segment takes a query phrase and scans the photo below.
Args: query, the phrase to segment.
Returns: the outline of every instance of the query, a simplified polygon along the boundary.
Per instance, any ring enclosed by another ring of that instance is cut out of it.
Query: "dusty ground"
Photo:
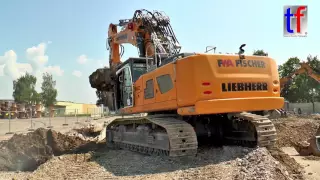
[[[320,178],[320,157],[310,156],[299,156],[298,152],[295,150],[294,145],[307,141],[310,138],[315,135],[316,132],[319,127],[320,123],[318,116],[302,116],[298,117],[292,116],[285,119],[281,119],[274,122],[277,129],[278,136],[278,140],[276,144],[277,148],[278,148],[285,152],[287,157],[291,158],[291,160],[286,160],[283,164],[290,162],[298,163],[302,167],[303,167],[305,171],[304,175],[306,179],[315,180]],[[294,165],[290,167],[295,167]]]
[[[306,179],[315,180],[319,180],[320,178],[320,157],[310,156],[300,156],[296,150],[292,147],[285,147],[281,149],[288,154],[305,169],[305,176],[308,178]]]
[[[102,145],[95,143],[97,133],[92,131],[90,126],[70,132],[65,135],[52,131],[53,137],[48,138],[48,132],[43,130],[34,133],[22,143],[23,136],[18,136],[1,145],[0,153],[0,157],[4,157],[7,161],[0,162],[0,170],[22,170],[21,166],[17,166],[16,160],[22,153],[24,158],[36,160],[33,167],[40,165],[34,172],[22,172],[16,173],[11,171],[5,171],[0,173],[0,179],[12,179],[13,177],[17,179],[240,179],[278,179],[313,179],[310,169],[320,164],[319,159],[312,157],[303,157],[306,162],[311,161],[315,163],[304,164],[297,159],[283,152],[281,148],[292,145],[291,143],[304,140],[311,136],[314,130],[320,124],[316,121],[305,119],[295,119],[289,118],[275,121],[276,127],[278,131],[278,140],[277,145],[274,149],[270,150],[263,148],[250,149],[239,147],[225,147],[219,148],[201,147],[196,157],[173,158],[163,157],[148,156],[124,150],[114,150],[108,149]],[[51,139],[53,143],[48,143],[48,139]],[[84,145],[91,141],[90,144],[84,147]],[[16,166],[7,166],[11,163]],[[82,152],[86,154],[76,154]],[[11,150],[2,150],[7,148]],[[29,144],[37,144],[32,146]]]
[[[33,179],[158,179],[191,179],[249,179],[289,179],[289,173],[284,166],[273,158],[266,149],[260,148],[255,150],[238,147],[224,147],[222,148],[209,148],[201,149],[197,157],[174,158],[152,157],[130,152],[123,150],[118,151],[112,150],[108,150],[100,153],[81,155],[65,155],[53,158],[46,163],[40,166],[37,170],[32,173],[22,173],[26,178]],[[10,177],[22,178],[21,173],[17,174],[9,173],[3,173],[2,177]]]

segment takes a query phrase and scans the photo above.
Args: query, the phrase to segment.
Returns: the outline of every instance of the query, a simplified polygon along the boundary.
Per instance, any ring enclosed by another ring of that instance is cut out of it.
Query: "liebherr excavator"
[[[265,111],[282,108],[284,100],[280,95],[280,82],[276,63],[271,57],[257,56],[245,56],[243,48],[245,44],[241,46],[238,54],[181,53],[179,43],[171,27],[169,18],[163,13],[156,11],[136,10],[132,19],[119,20],[119,24],[109,24],[107,45],[110,53],[109,60],[110,68],[99,69],[90,75],[89,79],[92,88],[97,88],[97,94],[100,98],[99,102],[109,107],[110,110],[126,114],[148,113],[143,117],[126,117],[113,120],[107,127],[106,141],[108,145],[148,154],[175,156],[195,155],[200,142],[219,144],[229,144],[245,146],[260,146],[267,147],[272,146],[276,140],[276,131],[272,122],[262,114]],[[133,57],[123,62],[119,61],[124,51],[122,46],[125,42],[138,47],[139,57]],[[123,29],[117,32],[118,26]]]

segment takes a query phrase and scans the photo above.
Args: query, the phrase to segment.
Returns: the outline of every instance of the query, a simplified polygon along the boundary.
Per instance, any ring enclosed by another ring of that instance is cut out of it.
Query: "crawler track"
[[[276,129],[274,125],[271,120],[266,117],[260,115],[244,112],[242,113],[237,114],[234,116],[242,120],[248,121],[248,122],[253,124],[256,132],[256,138],[255,142],[243,140],[241,145],[252,144],[254,144],[260,147],[272,147],[276,141],[277,136]]]
[[[167,115],[169,116],[153,116],[134,118],[116,119],[107,127],[111,127],[113,125],[124,125],[137,124],[135,125],[144,124],[154,124],[160,127],[165,131],[168,138],[168,142],[158,142],[161,143],[157,145],[157,140],[155,140],[155,134],[151,133],[147,133],[146,141],[140,140],[144,138],[137,139],[137,138],[130,142],[126,140],[122,132],[115,133],[111,136],[113,136],[113,142],[115,147],[126,149],[139,152],[146,154],[155,155],[182,156],[195,155],[197,151],[198,144],[196,135],[194,130],[192,126],[186,122],[177,119],[173,116]],[[131,133],[139,137],[140,134],[136,133]],[[107,128],[107,131],[112,130]]]
[[[178,120],[175,115],[153,115],[153,116],[129,118],[121,118],[113,120],[107,127],[107,142],[114,147],[138,152],[151,155],[178,156],[192,156],[197,153],[198,145],[196,133],[190,124],[182,120]],[[247,130],[251,137],[240,137],[236,136],[230,137],[231,136],[225,137],[226,142],[236,145],[243,146],[248,146],[272,147],[276,140],[276,130],[272,122],[267,117],[245,112],[244,113],[234,114],[233,117],[237,120],[242,121],[251,125],[251,129]],[[137,130],[139,125],[141,125],[141,130]]]

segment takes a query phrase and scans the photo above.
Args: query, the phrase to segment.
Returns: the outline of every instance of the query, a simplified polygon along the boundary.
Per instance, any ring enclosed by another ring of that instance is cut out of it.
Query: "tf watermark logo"
[[[308,15],[307,17],[308,7],[305,5],[301,5],[299,6],[284,6],[284,17],[283,15],[284,20],[283,23],[284,21],[283,27],[284,25],[284,36],[287,37],[307,37],[307,21]]]

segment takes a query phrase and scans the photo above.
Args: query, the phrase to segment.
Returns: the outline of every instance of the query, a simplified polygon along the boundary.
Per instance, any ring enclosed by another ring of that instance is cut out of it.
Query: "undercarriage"
[[[212,115],[190,116],[187,117],[174,114],[163,114],[149,115],[144,117],[124,118],[114,119],[107,127],[107,143],[109,147],[125,149],[151,155],[182,156],[196,155],[198,147],[203,144],[222,145],[232,145],[250,147],[272,147],[276,140],[276,130],[272,122],[264,116],[246,112],[241,113]]]

